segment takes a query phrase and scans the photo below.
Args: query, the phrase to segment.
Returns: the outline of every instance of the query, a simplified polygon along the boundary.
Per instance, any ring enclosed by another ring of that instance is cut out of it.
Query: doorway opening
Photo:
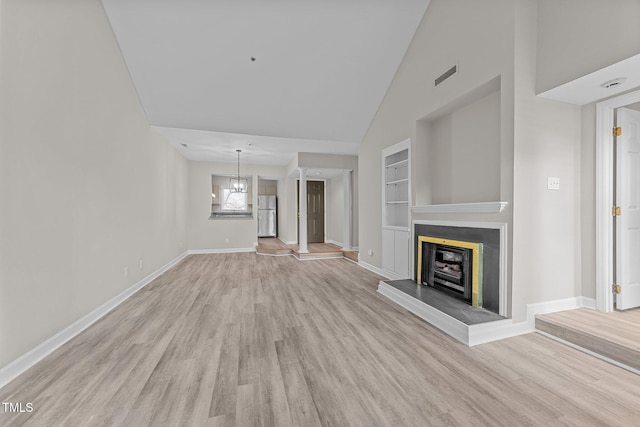
[[[325,182],[321,180],[307,180],[307,243],[325,243]],[[298,244],[300,232],[299,230],[300,220],[300,201],[298,197],[297,203],[298,221]],[[296,194],[300,195],[300,182],[298,179],[297,184],[297,190]]]
[[[636,299],[640,299],[640,283],[634,284],[633,277],[640,276],[640,271],[635,266],[637,262],[630,263],[630,249],[640,253],[640,247],[634,249],[635,242],[640,243],[640,237],[633,236],[632,228],[623,222],[632,216],[624,214],[634,213],[634,194],[639,186],[640,172],[640,164],[633,166],[632,157],[640,158],[626,148],[615,150],[615,146],[624,143],[625,139],[615,135],[624,108],[640,103],[640,90],[597,103],[596,146],[596,306],[599,311],[609,312],[614,310],[614,302],[622,303],[625,308],[633,308]],[[621,285],[622,291],[632,298],[626,301],[616,293],[619,289],[616,285]],[[634,131],[622,129],[622,136],[627,137]],[[617,215],[618,206],[622,215]]]

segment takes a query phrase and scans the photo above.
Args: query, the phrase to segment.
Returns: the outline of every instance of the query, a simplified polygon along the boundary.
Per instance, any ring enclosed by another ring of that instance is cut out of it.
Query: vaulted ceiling
[[[149,122],[190,160],[235,161],[236,148],[243,149],[243,159],[249,163],[286,164],[295,152],[355,154],[390,84],[428,5],[428,0],[102,0],[109,19]]]

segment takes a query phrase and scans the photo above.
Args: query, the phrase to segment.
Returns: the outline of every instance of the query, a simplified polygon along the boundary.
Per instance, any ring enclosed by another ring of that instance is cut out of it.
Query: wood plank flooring
[[[623,311],[617,311],[606,313],[590,309],[583,308],[541,315],[536,317],[536,328],[540,330],[619,362],[638,370],[640,370],[640,309],[635,309]]]
[[[0,426],[89,426],[98,425],[147,426],[436,426],[596,425],[635,426],[640,418],[640,377],[534,333],[470,348],[458,343],[375,292],[380,277],[344,259],[299,262],[292,257],[272,257],[245,253],[237,254],[191,255],[0,391],[0,402],[33,402],[33,413],[0,413]]]
[[[359,255],[357,251],[349,251],[343,250],[340,246],[330,243],[308,243],[308,253],[300,253],[298,250],[299,246],[296,244],[286,244],[277,238],[258,238],[258,245],[255,250],[260,254],[275,255],[288,255],[292,254],[301,259],[335,258],[344,257],[352,260],[358,262]]]
[[[286,244],[277,238],[258,238],[258,247],[269,249],[287,249],[295,251],[298,251],[298,244]],[[310,253],[322,253],[341,252],[341,248],[335,244],[329,243],[310,243],[307,245]]]

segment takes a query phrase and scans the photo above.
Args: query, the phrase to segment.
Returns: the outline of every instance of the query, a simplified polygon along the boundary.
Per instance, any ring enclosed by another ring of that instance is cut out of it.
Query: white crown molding
[[[489,202],[471,203],[449,204],[421,205],[411,207],[412,213],[500,213],[508,204],[508,202],[501,202]]]
[[[72,324],[8,364],[0,370],[0,389],[31,367],[90,326],[141,289],[182,260],[189,254],[185,252],[173,260],[156,270],[135,284],[92,311]]]

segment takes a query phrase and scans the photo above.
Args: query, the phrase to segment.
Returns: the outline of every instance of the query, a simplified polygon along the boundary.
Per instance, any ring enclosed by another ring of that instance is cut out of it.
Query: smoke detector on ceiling
[[[626,77],[619,77],[614,79],[605,82],[601,84],[601,87],[607,89],[620,85],[626,81]]]

